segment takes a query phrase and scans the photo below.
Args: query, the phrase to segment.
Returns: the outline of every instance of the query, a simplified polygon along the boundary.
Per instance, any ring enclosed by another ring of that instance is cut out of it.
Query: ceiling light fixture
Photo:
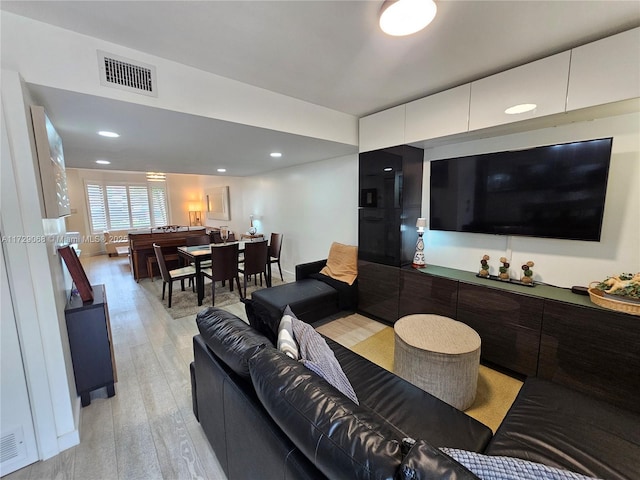
[[[418,32],[427,26],[435,17],[437,10],[437,6],[433,0],[386,0],[383,4],[380,13],[379,24],[382,31],[391,36],[406,36]]]
[[[392,171],[394,169],[391,167],[385,167],[383,170],[383,171],[388,172]]]
[[[110,161],[106,160],[96,160],[95,163],[103,165],[107,165],[111,163]]]
[[[509,115],[525,113],[536,109],[537,108],[537,104],[529,103],[523,103],[525,104],[520,104],[512,106],[506,109],[504,112]]]
[[[162,182],[166,180],[166,175],[165,173],[157,172],[147,172],[146,177],[148,182],[149,181]]]
[[[219,168],[218,167],[217,172],[221,173],[225,173],[226,171],[226,169],[224,168]]]
[[[282,157],[282,153],[278,152],[274,152],[270,153],[270,156],[274,158],[278,158]]]
[[[112,138],[116,138],[120,136],[119,134],[114,132],[108,131],[98,131],[97,133],[101,136]]]

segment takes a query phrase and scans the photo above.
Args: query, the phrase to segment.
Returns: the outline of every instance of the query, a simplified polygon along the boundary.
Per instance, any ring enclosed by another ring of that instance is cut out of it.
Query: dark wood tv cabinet
[[[486,362],[509,370],[520,375],[541,377],[562,384],[630,410],[640,412],[638,397],[640,390],[640,317],[605,309],[592,303],[588,297],[575,294],[568,289],[538,284],[534,288],[478,278],[475,273],[435,266],[428,266],[423,269],[403,268],[399,269],[399,288],[398,315],[391,322],[388,315],[383,320],[390,324],[402,316],[415,313],[434,313],[450,317],[467,324],[476,330],[482,338],[481,358]],[[365,295],[359,299],[371,312],[376,298],[367,297],[367,292],[358,292]]]
[[[77,393],[81,399],[81,403],[83,407],[91,404],[90,392],[106,386],[108,397],[115,395],[115,389],[114,384],[117,378],[105,286],[101,284],[92,286],[93,294],[93,301],[84,303],[78,295],[72,296],[66,305],[65,314]]]

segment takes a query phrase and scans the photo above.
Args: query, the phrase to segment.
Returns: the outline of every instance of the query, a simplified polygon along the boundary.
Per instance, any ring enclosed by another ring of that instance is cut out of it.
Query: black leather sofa
[[[362,478],[470,480],[480,478],[438,448],[445,447],[487,454],[479,457],[494,459],[498,456],[516,457],[604,479],[637,479],[640,466],[640,416],[609,405],[544,380],[528,379],[494,437],[488,427],[336,343],[327,339],[360,401],[360,407],[354,404],[322,379],[276,350],[264,336],[229,312],[212,307],[199,312],[197,319],[200,334],[194,337],[194,361],[191,365],[193,404],[194,412],[229,479],[355,479]],[[516,473],[507,473],[506,478],[522,478]],[[414,446],[406,438],[418,439]]]
[[[334,463],[335,458],[325,457],[325,461],[311,460],[280,427],[265,408],[252,383],[249,371],[249,359],[261,345],[269,345],[268,339],[229,312],[211,307],[198,313],[197,320],[200,334],[194,337],[194,361],[192,365],[192,391],[194,402],[194,411],[221,464],[229,479],[323,479],[328,477],[318,468],[318,464]],[[327,340],[351,383],[360,401],[360,408],[381,430],[391,430],[395,438],[406,436],[423,439],[434,445],[452,447],[475,451],[483,451],[492,436],[490,429],[472,418],[334,342]],[[272,346],[261,355],[255,366],[267,369],[258,375],[264,379],[271,373],[291,372],[287,377],[296,376],[304,366],[285,357]],[[358,450],[367,451],[367,444],[356,424],[348,435],[347,442],[361,443]],[[343,396],[320,378],[321,388],[325,395]],[[309,406],[322,405],[322,397],[301,400]],[[368,460],[373,467],[384,458],[384,452],[378,452],[380,458],[376,461],[376,454]],[[351,475],[353,466],[341,478],[359,478]],[[397,463],[395,469],[399,467],[401,458],[398,450]],[[274,390],[276,398],[282,396]]]
[[[252,299],[266,308],[274,319],[279,319],[285,307],[289,305],[298,318],[308,323],[313,324],[343,310],[355,310],[357,306],[357,280],[351,285],[333,279],[319,273],[326,264],[327,260],[322,260],[296,265],[295,272],[296,281],[270,288],[258,290],[252,293]]]

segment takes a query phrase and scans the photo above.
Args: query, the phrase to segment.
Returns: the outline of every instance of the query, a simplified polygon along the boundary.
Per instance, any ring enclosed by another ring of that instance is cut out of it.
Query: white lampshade
[[[426,218],[423,218],[421,217],[417,219],[416,226],[417,228],[421,228],[424,229],[427,225]]]
[[[380,15],[379,23],[382,30],[389,35],[396,36],[403,36],[415,33],[426,27],[435,17],[437,10],[437,6],[433,0],[386,0],[383,4]]]

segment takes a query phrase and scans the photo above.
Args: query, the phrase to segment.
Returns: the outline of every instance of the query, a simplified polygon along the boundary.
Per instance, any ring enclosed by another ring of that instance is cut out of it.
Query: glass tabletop
[[[183,252],[194,256],[205,255],[210,255],[211,251],[210,249],[213,248],[223,247],[224,246],[234,244],[238,244],[239,251],[243,251],[245,246],[246,241],[235,241],[237,242],[217,243],[206,245],[184,246],[178,247],[178,250]]]

